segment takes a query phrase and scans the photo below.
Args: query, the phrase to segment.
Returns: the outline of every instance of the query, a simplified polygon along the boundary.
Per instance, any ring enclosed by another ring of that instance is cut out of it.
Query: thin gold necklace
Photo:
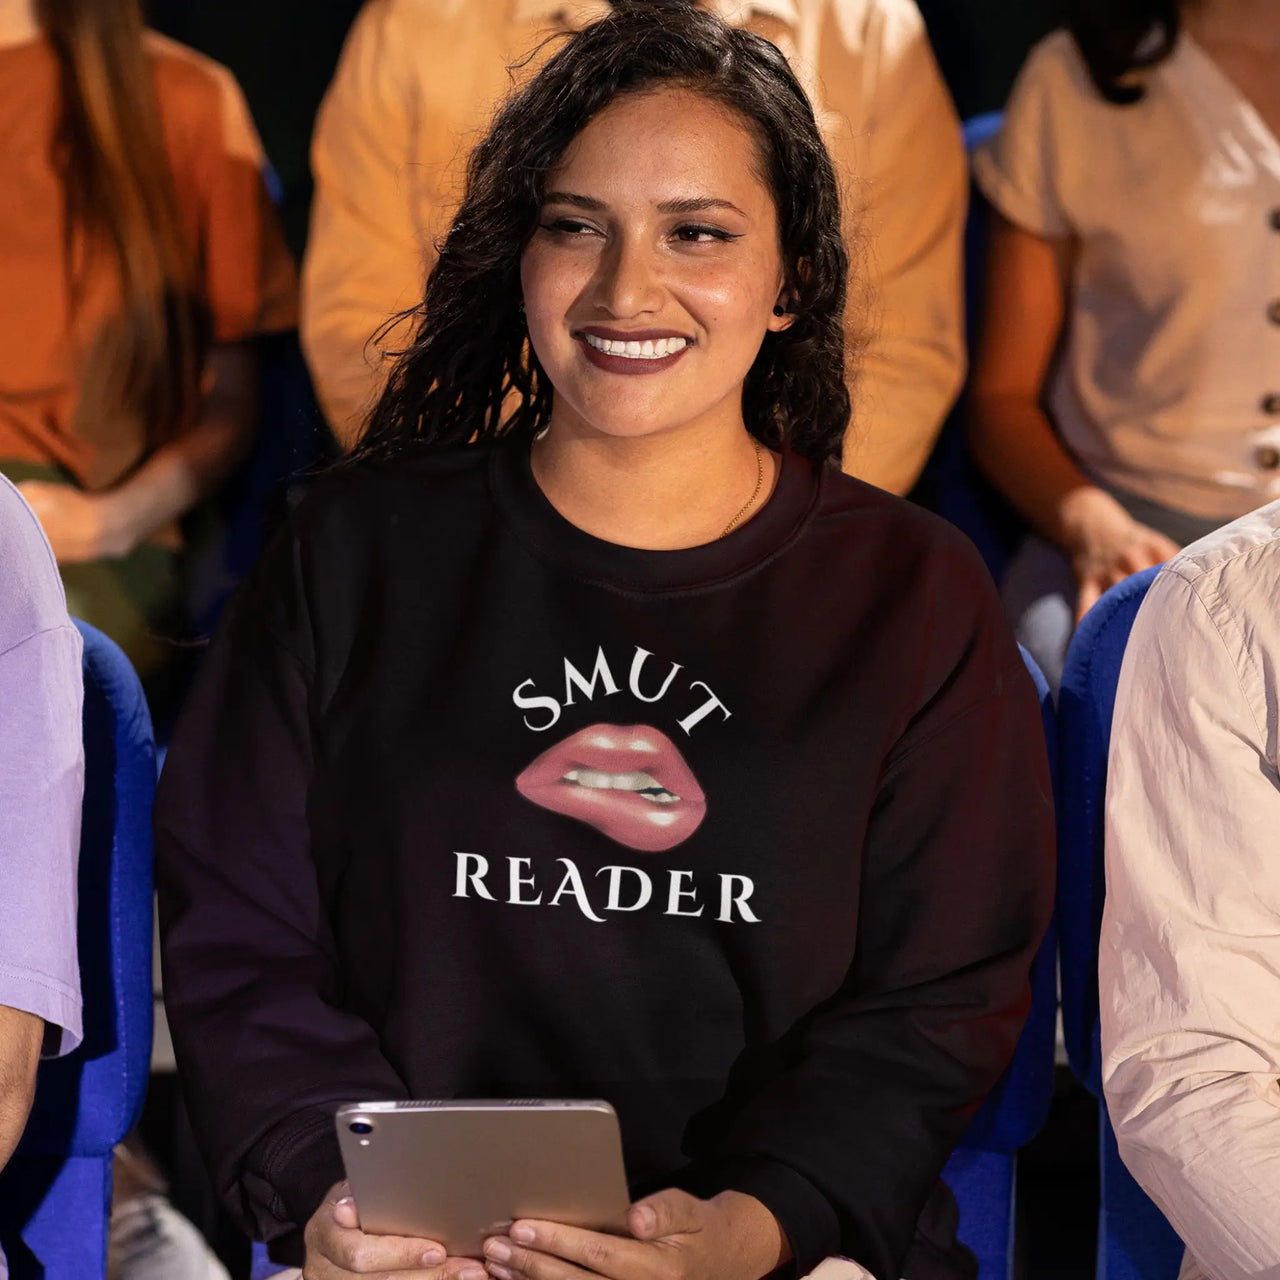
[[[764,471],[763,464],[763,453],[759,442],[753,438],[757,465],[757,475],[755,487],[749,499],[739,512],[731,519],[722,532],[721,537],[727,536],[743,519],[754,505],[761,491]]]

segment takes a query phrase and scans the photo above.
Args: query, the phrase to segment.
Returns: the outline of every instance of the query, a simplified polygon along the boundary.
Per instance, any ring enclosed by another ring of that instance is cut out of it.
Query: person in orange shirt
[[[505,92],[531,75],[559,40],[528,56],[551,36],[576,31],[611,10],[604,0],[369,0],[355,22],[317,122],[311,162],[317,186],[303,275],[302,340],[322,407],[341,445],[354,444],[386,376],[381,352],[406,344],[409,329],[399,325],[379,335],[389,318],[419,301],[435,248],[461,195],[466,157]],[[771,40],[787,55],[814,103],[841,180],[848,244],[859,269],[846,320],[853,413],[842,456],[845,470],[894,492],[906,493],[918,477],[964,376],[961,247],[968,184],[959,126],[913,0],[703,0],[704,7]]]
[[[16,482],[40,520],[61,567],[70,611],[110,633],[133,660],[153,696],[161,696],[172,650],[157,639],[173,632],[183,601],[181,520],[231,472],[251,444],[257,409],[254,334],[294,324],[297,282],[262,180],[263,155],[239,89],[225,68],[144,29],[134,0],[6,0],[0,6],[0,286],[0,471]]]

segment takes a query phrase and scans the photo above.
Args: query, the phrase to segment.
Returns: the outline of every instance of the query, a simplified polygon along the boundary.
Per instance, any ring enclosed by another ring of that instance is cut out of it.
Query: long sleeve
[[[1276,1017],[1280,962],[1280,867],[1275,860],[1280,798],[1276,769],[1275,576],[1255,554],[1241,576],[1256,614],[1232,608],[1216,577],[1189,580],[1168,569],[1156,579],[1129,640],[1116,701],[1108,781],[1106,829],[1106,895],[1100,956],[1103,1077],[1108,1106],[1124,1161],[1214,1280],[1280,1278],[1280,1084],[1280,1037]]]
[[[331,1121],[335,1105],[362,1097],[403,1097],[404,1085],[382,1055],[374,1029],[341,1007],[342,983],[311,852],[308,806],[312,762],[309,628],[290,541],[277,541],[228,612],[184,712],[169,751],[156,803],[155,826],[166,1004],[180,1075],[193,1124],[217,1190],[249,1231],[268,1241],[301,1228],[343,1169]]]
[[[385,377],[373,337],[392,316],[421,302],[431,229],[415,226],[412,187],[423,179],[417,86],[410,59],[430,33],[416,25],[402,31],[404,6],[376,0],[363,8],[348,36],[336,74],[318,114],[312,149],[315,194],[303,272],[300,335],[320,403],[337,438],[348,447],[357,437]],[[396,346],[400,332],[385,345]]]
[[[844,184],[853,248],[848,324],[853,413],[842,462],[847,472],[894,492],[906,493],[918,478],[965,376],[962,243],[967,204],[967,173],[959,123],[914,4],[895,1],[874,5],[864,40],[861,76],[841,68],[835,47],[823,51],[822,78],[830,109],[847,119],[850,129],[833,131],[828,141]]]
[[[919,681],[934,690],[886,759],[865,842],[857,943],[852,966],[841,989],[799,1025],[768,1061],[754,1064],[752,1080],[731,1081],[730,1106],[739,1108],[718,1153],[727,1162],[714,1181],[758,1196],[784,1224],[802,1276],[826,1253],[844,1253],[883,1280],[900,1277],[921,1212],[953,1147],[1010,1058],[1029,1006],[1028,971],[1051,912],[1054,870],[1051,792],[1039,705],[979,564],[934,582],[938,633],[964,637],[948,655],[941,644],[921,656]],[[956,619],[968,612],[973,622],[967,636]]]

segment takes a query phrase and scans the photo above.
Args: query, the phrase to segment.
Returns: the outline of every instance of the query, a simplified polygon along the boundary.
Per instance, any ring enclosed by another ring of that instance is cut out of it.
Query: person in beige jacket
[[[357,440],[389,365],[381,354],[407,339],[407,323],[378,334],[390,318],[421,301],[425,276],[460,194],[466,158],[499,99],[540,64],[544,54],[528,55],[550,36],[579,28],[609,11],[607,0],[369,0],[354,24],[317,121],[312,158],[316,190],[303,282],[302,341],[322,407],[338,441],[347,448]],[[847,324],[855,357],[848,362],[854,408],[843,459],[845,471],[900,494],[915,484],[964,376],[961,242],[968,190],[960,129],[913,0],[705,0],[707,8],[770,39],[786,53],[809,92],[841,176],[854,269]]]

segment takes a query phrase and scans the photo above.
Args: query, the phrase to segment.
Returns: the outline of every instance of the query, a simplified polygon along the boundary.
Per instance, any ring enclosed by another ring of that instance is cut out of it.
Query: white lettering
[[[688,716],[676,722],[689,735],[693,727],[699,723],[715,709],[722,710],[726,721],[732,714],[705,683],[701,681],[692,681],[689,688],[702,688],[710,695],[709,700]]]
[[[601,681],[607,695],[617,694],[618,688],[606,660],[602,646],[597,651],[596,660],[589,683],[566,657],[564,661],[565,691],[563,706],[573,706],[573,691],[575,687],[582,692],[588,701],[594,700],[596,683]]]
[[[683,887],[683,882],[692,879],[693,872],[688,870],[669,870],[669,889],[665,915],[678,916],[700,917],[704,909],[700,905],[696,911],[683,911],[679,909],[679,904],[682,899],[687,898],[696,901],[696,889]]]
[[[611,911],[633,911],[641,909],[651,900],[653,887],[651,879],[645,872],[638,868],[619,865],[610,865],[602,868],[596,872],[597,876],[608,872],[609,878],[608,900],[605,909]],[[621,882],[623,873],[630,873],[637,878],[637,897],[635,902],[629,905],[621,905]]]
[[[551,728],[558,722],[561,715],[561,707],[553,697],[543,695],[530,697],[522,695],[521,691],[535,683],[531,677],[520,684],[513,692],[513,703],[522,710],[546,709],[550,717],[544,724],[533,724],[527,716],[522,719],[527,728],[540,733]]]
[[[531,864],[531,859],[510,857],[508,861],[509,867],[509,888],[508,903],[512,905],[539,905],[543,899],[540,892],[536,898],[526,899],[521,896],[521,888],[527,886],[531,888],[535,887],[536,882],[533,876],[522,877],[520,873],[521,866],[528,868]]]
[[[717,921],[727,923],[732,923],[734,905],[738,909],[744,922],[759,923],[759,919],[747,905],[747,900],[755,890],[752,880],[745,876],[721,873],[720,878],[720,910]],[[734,889],[735,882],[740,886],[740,891],[735,894]]]
[[[605,923],[603,917],[597,915],[592,911],[581,876],[575,864],[568,858],[560,858],[556,860],[565,867],[565,874],[549,905],[557,906],[562,896],[568,895],[575,899],[580,910],[585,917],[597,923]]]
[[[565,898],[572,900],[585,918],[598,924],[608,921],[593,908],[582,874],[571,858],[556,858],[564,873],[552,897],[545,901],[530,857],[508,857],[508,904],[518,906],[559,906]],[[640,911],[654,901],[655,887],[653,875],[638,867],[609,864],[594,873],[607,878],[607,900],[601,910],[624,913]],[[760,918],[748,903],[756,888],[748,876],[720,873],[718,923],[761,923]],[[480,898],[490,902],[499,901],[484,882],[490,871],[489,859],[475,853],[454,852],[456,871],[454,898]],[[692,870],[669,870],[664,915],[699,919],[706,907],[699,901],[699,889]]]
[[[651,653],[638,646],[631,666],[629,678],[629,686],[632,693],[638,700],[648,703],[658,702],[667,692],[675,676],[682,669],[680,664],[672,663],[671,669],[658,693],[652,697],[646,697],[640,690],[640,675],[645,662]]]
[[[457,864],[456,885],[454,897],[468,898],[467,884],[469,880],[476,895],[490,901],[495,901],[492,894],[486,889],[482,879],[488,872],[488,864],[486,859],[480,855],[462,852],[454,852]],[[475,870],[468,870],[468,864],[473,861],[475,865]]]

